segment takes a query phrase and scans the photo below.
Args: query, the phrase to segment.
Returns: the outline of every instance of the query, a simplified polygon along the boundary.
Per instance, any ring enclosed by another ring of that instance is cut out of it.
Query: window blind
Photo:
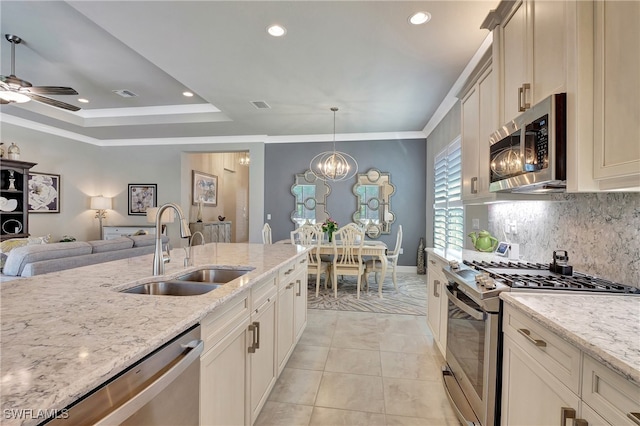
[[[461,142],[459,136],[437,155],[434,162],[434,247],[444,249],[453,248],[461,250],[464,244],[463,237],[464,225],[463,208],[461,197],[461,174],[462,170],[461,155]]]

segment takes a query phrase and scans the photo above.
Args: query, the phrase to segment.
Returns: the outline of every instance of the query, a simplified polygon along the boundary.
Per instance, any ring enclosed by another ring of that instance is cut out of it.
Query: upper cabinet
[[[623,2],[576,0],[558,1],[520,0],[516,1],[503,1],[489,14],[481,26],[493,31],[493,70],[496,87],[498,125],[503,125],[553,93],[567,93],[567,192],[588,192],[621,190],[640,191],[640,80],[638,73],[640,62],[640,2],[628,1]]]
[[[494,18],[500,24],[494,29],[499,36],[494,36],[494,49],[498,53],[499,75],[501,84],[499,88],[500,98],[500,123],[506,123],[528,108],[552,94],[566,91],[566,41],[565,28],[567,1],[535,1],[523,0],[515,2],[503,2],[497,10],[499,15]]]
[[[631,186],[640,187],[640,2],[634,1],[617,2],[597,1],[594,6],[594,75],[594,178],[599,180],[601,189],[624,186],[625,176]],[[623,182],[616,183],[616,179]]]

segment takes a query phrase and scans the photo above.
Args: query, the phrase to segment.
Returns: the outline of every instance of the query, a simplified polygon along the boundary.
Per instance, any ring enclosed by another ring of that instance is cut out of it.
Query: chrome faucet
[[[199,234],[201,238],[201,245],[205,245],[204,235],[199,231],[197,231],[192,234],[188,248],[187,247],[183,247],[185,251],[185,255],[184,264],[185,267],[189,266],[193,266],[192,249],[193,243],[195,239],[195,236]]]
[[[173,208],[178,215],[180,223],[180,232],[181,238],[188,238],[191,234],[187,221],[181,207],[174,203],[168,203],[159,207],[156,214],[156,222],[155,226],[156,230],[156,238],[153,262],[153,275],[164,275],[164,264],[170,259],[164,256],[162,244],[161,225],[161,218],[164,211],[168,208]]]

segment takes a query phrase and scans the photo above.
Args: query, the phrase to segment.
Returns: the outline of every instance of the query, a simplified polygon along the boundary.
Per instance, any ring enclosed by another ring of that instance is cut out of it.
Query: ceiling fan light
[[[89,103],[89,100],[84,98],[78,98],[78,100],[77,98],[78,102],[85,103]]]
[[[0,91],[0,99],[2,99],[11,103],[24,103],[30,101],[31,99],[30,97],[24,94],[18,92],[10,91]]]

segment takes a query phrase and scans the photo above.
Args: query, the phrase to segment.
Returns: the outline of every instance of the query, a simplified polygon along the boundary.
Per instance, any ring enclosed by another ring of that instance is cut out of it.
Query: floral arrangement
[[[337,230],[339,226],[337,222],[330,218],[328,218],[322,225],[322,231],[331,234]]]

